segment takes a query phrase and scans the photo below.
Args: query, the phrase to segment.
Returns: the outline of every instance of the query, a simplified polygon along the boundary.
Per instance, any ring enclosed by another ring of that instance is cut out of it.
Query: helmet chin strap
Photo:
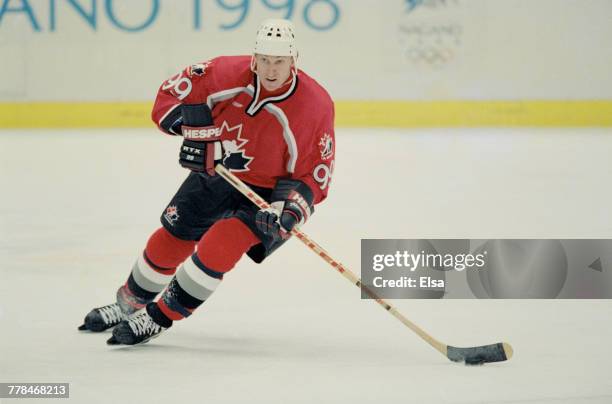
[[[297,75],[298,63],[297,65],[297,60],[299,55],[294,55],[296,56],[291,56],[292,58],[293,64],[292,69],[294,69]]]
[[[297,74],[297,68],[292,68],[291,73],[292,78],[291,82],[294,82],[296,80]]]

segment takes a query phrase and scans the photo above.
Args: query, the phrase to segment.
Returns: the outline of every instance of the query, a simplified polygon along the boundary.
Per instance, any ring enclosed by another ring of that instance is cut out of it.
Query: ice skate
[[[116,296],[116,303],[111,304],[99,308],[95,308],[89,312],[85,318],[84,323],[78,329],[82,331],[88,330],[94,332],[102,332],[115,326],[130,315],[143,308],[150,300],[146,300],[135,296],[130,292],[126,285],[118,289]]]
[[[155,322],[149,314],[148,307],[132,315],[128,318],[120,322],[113,330],[113,335],[107,342],[108,345],[133,345],[145,343],[151,339],[156,337],[172,325],[170,323],[165,327]]]
[[[123,320],[127,318],[127,316],[121,309],[118,303],[114,303],[91,310],[86,316],[82,325],[77,330],[83,331],[102,332],[115,326]]]

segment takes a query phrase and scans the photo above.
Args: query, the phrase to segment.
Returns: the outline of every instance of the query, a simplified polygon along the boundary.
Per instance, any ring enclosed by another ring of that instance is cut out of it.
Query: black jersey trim
[[[276,103],[281,102],[287,99],[294,94],[297,89],[298,85],[298,77],[297,73],[291,73],[295,75],[293,81],[291,88],[285,93],[281,95],[273,97],[269,97],[265,99],[259,106],[251,111],[251,107],[252,108],[258,104],[261,91],[261,87],[260,82],[256,73],[255,72],[253,78],[255,91],[252,100],[246,108],[245,113],[250,116],[254,116],[262,110],[267,104],[272,103]]]
[[[177,135],[181,135],[182,133],[181,127],[183,122],[181,104],[176,104],[178,105],[173,106],[171,110],[163,117],[159,124],[159,126],[169,134]]]

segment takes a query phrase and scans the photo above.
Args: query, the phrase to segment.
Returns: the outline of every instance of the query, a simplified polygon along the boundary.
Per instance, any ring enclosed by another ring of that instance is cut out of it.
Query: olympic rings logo
[[[421,47],[410,47],[404,50],[404,55],[406,60],[414,64],[426,64],[432,66],[437,66],[446,64],[455,59],[455,52],[451,49],[446,47],[426,46]]]

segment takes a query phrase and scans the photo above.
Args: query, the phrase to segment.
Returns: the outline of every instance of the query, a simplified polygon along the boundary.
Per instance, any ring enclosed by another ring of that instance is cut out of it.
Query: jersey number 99
[[[162,86],[162,90],[166,90],[170,89],[171,93],[180,100],[184,99],[191,93],[192,89],[192,83],[190,79],[186,77],[182,77],[182,72],[168,79]]]
[[[329,167],[323,163],[317,165],[313,171],[313,177],[323,191],[329,184],[332,176],[334,164],[334,160],[333,159]]]

